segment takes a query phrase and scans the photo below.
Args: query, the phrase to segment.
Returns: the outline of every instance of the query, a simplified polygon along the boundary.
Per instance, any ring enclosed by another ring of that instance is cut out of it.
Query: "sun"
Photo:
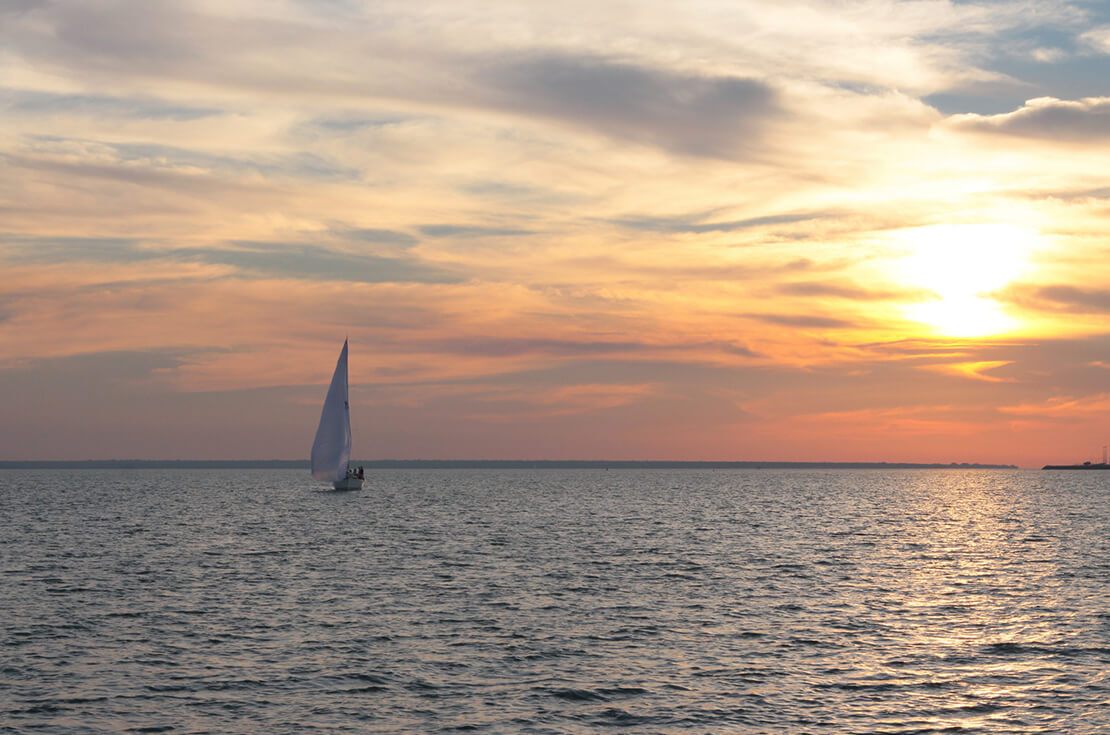
[[[895,278],[908,287],[925,291],[931,295],[929,299],[905,306],[905,316],[926,325],[937,334],[955,337],[973,337],[993,335],[1014,331],[1020,324],[992,294],[1026,273],[1030,266],[1030,256],[1036,243],[1036,233],[1020,226],[1005,224],[949,224],[908,229],[898,232],[897,245],[904,255],[895,266]]]

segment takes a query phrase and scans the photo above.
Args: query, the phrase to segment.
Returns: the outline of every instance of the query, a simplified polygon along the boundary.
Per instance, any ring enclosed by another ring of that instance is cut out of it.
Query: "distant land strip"
[[[672,469],[894,469],[1018,469],[1014,464],[949,463],[835,462],[725,461],[611,460],[351,460],[351,466],[361,466],[368,470],[381,469]],[[115,460],[16,460],[0,461],[0,469],[268,469],[308,470],[308,460]]]

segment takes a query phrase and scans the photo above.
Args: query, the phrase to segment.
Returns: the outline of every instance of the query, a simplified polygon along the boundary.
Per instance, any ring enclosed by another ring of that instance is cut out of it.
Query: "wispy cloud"
[[[998,297],[1027,308],[1052,311],[1093,314],[1110,314],[1110,289],[1098,289],[1062,284],[1037,286],[1025,285],[1015,285],[1000,293]]]
[[[961,377],[989,382],[1013,382],[1012,378],[996,375],[994,371],[1011,364],[1010,361],[998,360],[994,361],[958,362],[924,365],[922,368]]]
[[[459,276],[444,269],[422,263],[418,260],[341,251],[314,245],[278,242],[244,242],[235,242],[235,248],[192,248],[173,251],[169,256],[178,259],[233,266],[245,272],[268,276],[377,283],[396,282],[451,283],[462,280]]]
[[[190,121],[224,114],[220,108],[190,106],[142,96],[126,97],[97,94],[80,94],[14,89],[0,89],[0,108],[11,114],[41,118],[58,115],[102,116],[154,120]]]
[[[743,315],[748,318],[775,325],[791,327],[822,329],[839,329],[856,328],[861,325],[850,320],[840,318],[809,314],[769,314],[752,313]]]
[[[519,237],[534,234],[531,230],[518,228],[475,225],[447,224],[428,224],[419,227],[420,232],[426,236],[436,238],[472,238],[495,237]]]
[[[840,215],[830,212],[816,212],[812,213],[796,213],[769,215],[736,220],[706,222],[700,218],[666,217],[625,217],[612,220],[613,224],[631,229],[655,232],[686,233],[698,233],[730,232],[834,218]]]
[[[222,183],[233,183],[235,179],[256,176],[271,178],[300,178],[321,181],[356,181],[360,175],[357,170],[308,152],[285,152],[276,154],[236,155],[150,143],[120,143],[45,135],[31,135],[20,149],[6,156],[8,162],[23,169],[54,172],[171,188],[184,187],[204,181],[209,187],[215,179]]]
[[[573,384],[540,391],[515,388],[488,391],[481,395],[470,415],[474,419],[481,421],[514,424],[522,419],[533,420],[601,413],[632,405],[652,396],[659,390],[659,386],[648,383],[629,384],[611,383],[592,383],[588,384]]]
[[[437,340],[424,345],[438,353],[448,353],[502,357],[526,355],[542,355],[566,357],[586,357],[602,355],[615,356],[651,355],[659,358],[663,353],[688,354],[707,352],[715,352],[742,357],[758,357],[757,353],[742,344],[726,342],[700,342],[682,341],[649,343],[630,340],[622,341],[598,339],[491,338],[484,337]]]
[[[41,7],[47,5],[47,0],[3,0],[0,4],[0,15],[16,15],[24,13],[35,8]]]
[[[139,241],[129,238],[24,236],[12,235],[0,236],[0,258],[8,261],[38,263],[97,262],[135,262],[150,259],[152,254],[141,249]]]
[[[1084,44],[1090,49],[1103,54],[1110,54],[1110,26],[1100,26],[1088,30],[1082,33],[1079,37],[1080,42]]]
[[[387,229],[369,228],[342,229],[335,230],[338,236],[370,243],[407,247],[414,245],[418,242],[417,238],[407,233]]]
[[[1000,411],[1007,414],[1045,418],[1058,418],[1062,419],[1091,416],[1105,416],[1110,410],[1110,394],[1105,393],[1083,396],[1057,396],[1038,403],[1028,403],[1000,407]]]
[[[133,239],[56,237],[28,238],[0,238],[9,260],[27,263],[135,263],[154,260],[201,263],[231,266],[244,275],[320,280],[350,281],[370,283],[407,282],[432,283],[455,283],[463,279],[446,269],[426,264],[414,257],[391,257],[300,243],[239,241],[216,247],[165,248],[153,247]]]
[[[914,289],[879,289],[864,287],[848,281],[797,281],[779,284],[775,289],[781,294],[799,297],[827,297],[858,301],[914,300],[928,297],[929,294]]]

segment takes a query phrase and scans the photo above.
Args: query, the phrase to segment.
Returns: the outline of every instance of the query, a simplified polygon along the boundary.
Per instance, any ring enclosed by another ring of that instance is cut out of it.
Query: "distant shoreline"
[[[1110,464],[1106,463],[1083,463],[1085,464],[1061,465],[1046,465],[1041,469],[1046,470],[1078,470],[1082,471],[1091,470],[1110,470]]]
[[[539,460],[352,460],[351,465],[360,465],[369,470],[382,469],[743,469],[1018,469],[1017,465],[969,463],[825,462],[731,461]],[[83,469],[308,469],[308,460],[0,460],[0,469],[42,469],[46,470]]]

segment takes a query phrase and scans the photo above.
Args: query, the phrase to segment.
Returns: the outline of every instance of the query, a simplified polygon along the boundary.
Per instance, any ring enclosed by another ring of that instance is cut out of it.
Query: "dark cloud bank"
[[[505,58],[489,64],[476,74],[476,82],[483,88],[488,104],[528,115],[548,118],[579,127],[586,127],[613,138],[649,144],[683,154],[727,158],[752,149],[758,141],[765,121],[781,110],[774,88],[759,80],[730,76],[709,76],[668,71],[601,58],[550,53]]]

